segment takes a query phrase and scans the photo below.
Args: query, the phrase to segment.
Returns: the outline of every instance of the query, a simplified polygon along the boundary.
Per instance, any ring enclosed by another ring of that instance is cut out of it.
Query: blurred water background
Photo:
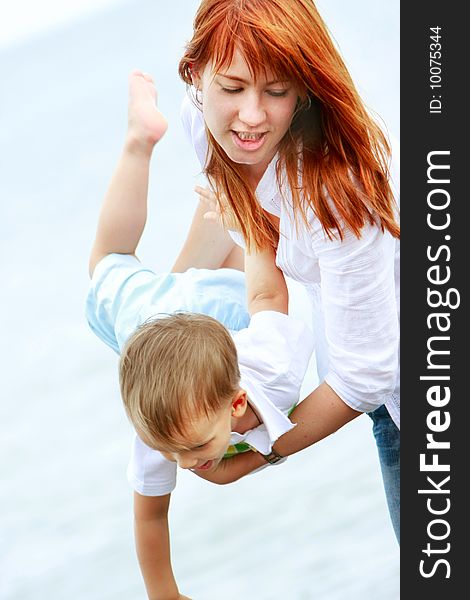
[[[99,206],[119,153],[126,127],[127,75],[132,68],[139,67],[153,74],[159,91],[159,104],[171,125],[153,157],[150,192],[150,216],[138,256],[158,269],[168,270],[185,236],[196,200],[193,190],[199,168],[179,123],[179,106],[185,90],[176,73],[177,62],[189,34],[198,1],[158,2],[151,0],[0,1],[0,237],[2,264],[0,451],[0,599],[5,600],[136,600],[146,598],[134,551],[132,524],[132,494],[124,477],[132,434],[120,402],[117,380],[117,357],[90,333],[84,318],[84,301],[88,285],[87,260]],[[215,487],[184,471],[172,499],[171,520],[174,569],[182,591],[197,600],[245,599],[262,600],[396,600],[399,596],[399,553],[388,518],[370,419],[364,415],[332,437],[275,467],[226,487]],[[393,134],[398,136],[399,1],[323,0],[317,3],[342,51],[365,101],[385,120]],[[290,284],[293,313],[308,319],[308,308],[300,287]],[[307,393],[316,382],[312,370],[303,387]]]

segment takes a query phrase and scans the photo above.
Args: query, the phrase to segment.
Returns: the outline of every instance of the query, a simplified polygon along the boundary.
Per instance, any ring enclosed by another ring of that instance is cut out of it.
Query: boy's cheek
[[[176,462],[176,458],[170,453],[166,452],[161,452],[162,456],[169,461],[174,462]]]

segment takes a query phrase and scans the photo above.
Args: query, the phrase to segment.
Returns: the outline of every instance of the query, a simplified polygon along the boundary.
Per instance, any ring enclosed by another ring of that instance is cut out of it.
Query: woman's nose
[[[243,95],[240,99],[241,103],[239,110],[239,118],[241,122],[252,128],[258,126],[264,122],[266,118],[266,113],[262,103],[262,100],[257,92],[254,92]]]

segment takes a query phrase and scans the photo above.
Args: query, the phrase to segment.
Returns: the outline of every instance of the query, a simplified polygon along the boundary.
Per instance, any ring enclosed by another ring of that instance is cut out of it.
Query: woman
[[[198,208],[192,224],[193,231],[174,268],[180,270],[211,258],[214,268],[236,259],[237,253],[232,240],[243,246],[276,247],[278,265],[285,274],[302,283],[311,297],[320,385],[290,416],[299,425],[275,445],[279,454],[287,455],[325,437],[362,412],[368,412],[373,420],[389,507],[397,539],[399,535],[399,456],[398,287],[395,277],[398,253],[397,195],[390,172],[390,147],[383,133],[368,114],[316,8],[310,0],[203,0],[194,20],[194,34],[178,67],[181,76],[191,89],[195,103],[185,100],[182,119],[217,201],[224,223],[239,232],[218,230],[203,217],[207,210],[202,203]],[[257,457],[246,459],[253,469]]]

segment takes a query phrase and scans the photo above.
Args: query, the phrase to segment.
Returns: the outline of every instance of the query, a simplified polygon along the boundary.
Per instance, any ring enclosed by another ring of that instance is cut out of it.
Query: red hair
[[[299,92],[299,102],[290,127],[280,144],[277,177],[281,189],[281,175],[284,168],[291,193],[295,216],[307,223],[307,210],[312,208],[330,239],[336,229],[341,239],[343,226],[349,228],[358,238],[364,224],[378,222],[382,230],[387,230],[395,237],[399,237],[399,227],[395,219],[396,206],[389,183],[390,149],[385,135],[368,113],[318,11],[311,0],[203,0],[195,17],[193,36],[179,65],[180,76],[187,84],[192,85],[192,72],[201,72],[210,60],[214,73],[229,67],[236,49],[240,49],[254,79],[266,74],[267,68],[275,76],[292,82]],[[239,165],[230,160],[206,128],[209,148],[205,171],[218,193],[225,195],[248,244],[263,247],[276,244],[276,233],[241,174]]]

